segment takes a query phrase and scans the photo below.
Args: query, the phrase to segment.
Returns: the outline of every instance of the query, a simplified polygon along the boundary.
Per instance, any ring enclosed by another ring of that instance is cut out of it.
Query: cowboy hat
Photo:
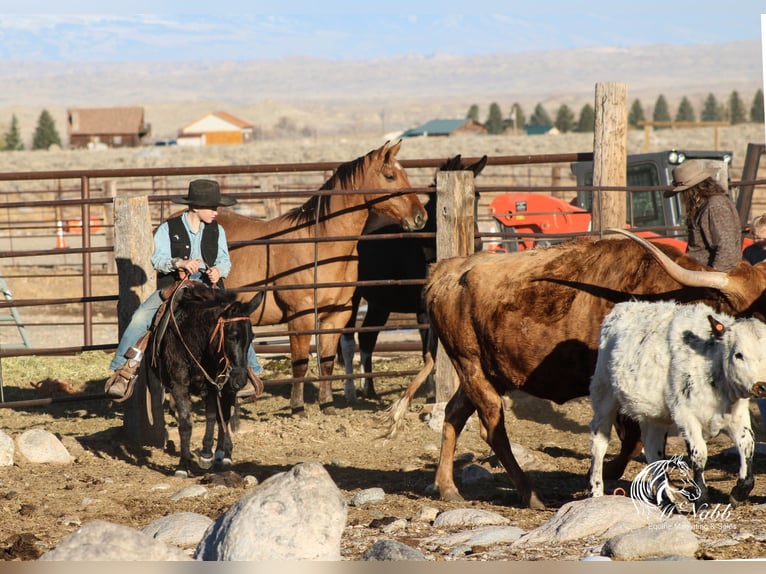
[[[206,179],[198,179],[190,182],[187,195],[176,197],[171,200],[175,203],[186,204],[201,207],[207,207],[230,206],[237,203],[236,199],[227,195],[221,194],[218,182]]]
[[[711,177],[715,177],[720,168],[712,167],[703,160],[697,159],[692,159],[684,162],[673,169],[673,188],[664,192],[664,197],[670,197],[679,192],[694,186]]]

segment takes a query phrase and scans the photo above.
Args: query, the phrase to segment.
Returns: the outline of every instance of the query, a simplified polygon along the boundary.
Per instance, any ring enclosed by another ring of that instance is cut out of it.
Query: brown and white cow
[[[675,300],[682,303],[702,301],[716,310],[737,316],[766,311],[766,263],[753,266],[743,262],[727,273],[716,271],[694,262],[672,246],[654,245],[623,230],[616,230],[635,240],[583,238],[557,246],[507,254],[481,253],[443,260],[434,265],[424,291],[432,328],[457,370],[460,385],[446,407],[440,458],[434,484],[443,499],[461,499],[453,479],[453,458],[458,437],[471,413],[478,411],[484,436],[510,476],[526,507],[545,508],[540,498],[512,454],[504,423],[502,394],[514,388],[561,404],[571,399],[588,395],[590,378],[595,368],[600,323],[616,303],[629,300]],[[635,423],[624,421],[621,453],[604,475],[616,480],[640,447],[640,431]],[[390,407],[388,415],[390,437],[432,362],[431,360],[399,400]]]

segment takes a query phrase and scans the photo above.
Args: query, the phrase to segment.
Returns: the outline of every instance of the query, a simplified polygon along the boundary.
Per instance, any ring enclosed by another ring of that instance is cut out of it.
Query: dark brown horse
[[[380,194],[380,190],[397,191],[411,187],[408,176],[395,157],[402,141],[392,145],[386,144],[353,161],[341,164],[320,190],[353,190],[357,192],[313,196],[304,205],[272,220],[264,221],[240,215],[224,208],[219,211],[217,221],[226,229],[233,269],[226,281],[227,288],[277,287],[268,291],[265,302],[251,318],[254,325],[287,324],[290,332],[319,330],[317,348],[320,375],[331,375],[340,332],[326,333],[321,331],[342,329],[350,318],[353,286],[314,287],[319,284],[357,281],[357,239],[318,242],[306,241],[319,238],[360,236],[372,210],[394,220],[408,230],[421,230],[428,215],[415,193]],[[302,379],[307,373],[311,334],[290,334],[293,377]],[[334,412],[331,381],[321,381],[319,393],[320,408],[327,414]],[[289,406],[294,414],[304,412],[303,383],[294,383]],[[254,240],[272,240],[268,243],[254,244]],[[300,289],[283,289],[300,284]]]
[[[222,468],[231,464],[232,444],[229,425],[236,394],[247,382],[247,350],[253,339],[252,326],[249,317],[263,300],[263,292],[258,293],[247,302],[238,301],[235,291],[210,288],[201,283],[192,281],[183,284],[175,291],[160,325],[150,338],[149,348],[154,348],[149,377],[156,377],[171,394],[180,437],[180,459],[175,475],[186,477],[200,469],[208,469],[214,462],[213,435],[218,428],[215,461]],[[191,395],[198,395],[204,399],[206,426],[197,467],[193,466],[191,450],[192,418]]]

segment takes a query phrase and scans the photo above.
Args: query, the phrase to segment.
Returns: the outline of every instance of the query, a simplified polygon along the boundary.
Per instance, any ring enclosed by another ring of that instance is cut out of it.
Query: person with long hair
[[[712,167],[706,160],[695,159],[684,162],[673,169],[673,188],[665,193],[666,198],[680,192],[685,211],[688,232],[687,255],[698,262],[721,271],[731,270],[742,258],[742,237],[740,221],[736,207],[725,189],[716,178],[721,168]]]

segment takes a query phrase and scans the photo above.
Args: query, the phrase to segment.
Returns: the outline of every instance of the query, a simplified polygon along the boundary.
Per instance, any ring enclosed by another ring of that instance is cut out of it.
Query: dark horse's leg
[[[226,469],[231,467],[232,463],[233,442],[231,436],[232,429],[230,425],[231,415],[236,399],[236,392],[226,386],[220,396],[220,407],[221,411],[217,420],[217,426],[218,430],[215,457],[215,468],[220,469]],[[223,414],[223,419],[219,416]]]
[[[217,419],[217,406],[218,402],[217,398],[217,394],[213,388],[209,388],[206,393],[205,402],[205,430],[202,443],[202,449],[199,454],[198,463],[200,467],[205,470],[209,469],[213,464],[214,453],[212,449],[214,434],[216,429]]]
[[[173,382],[172,384],[171,393],[175,402],[175,407],[180,439],[180,459],[176,472],[176,476],[185,477],[191,476],[192,465],[192,459],[190,443],[192,430],[191,405],[188,383],[184,384]]]
[[[433,372],[431,372],[427,377],[422,391],[425,396],[432,399],[435,395],[435,382]],[[426,357],[429,350],[429,329],[419,331],[421,339],[423,361],[426,362]],[[428,314],[424,307],[417,312],[417,320],[419,324],[429,324],[429,319]]]
[[[619,413],[615,425],[616,431],[621,442],[621,449],[618,455],[614,459],[609,462],[604,464],[603,472],[605,480],[618,480],[623,474],[628,463],[636,457],[640,453],[643,446],[641,439],[641,432],[638,423]]]
[[[379,331],[359,332],[360,360],[363,372],[368,374],[373,372],[372,362],[372,358],[376,343],[379,335]],[[381,327],[385,325],[390,315],[390,310],[379,304],[368,302],[368,308],[362,327]],[[363,393],[366,398],[371,399],[378,398],[374,388],[374,381],[372,377],[368,376],[364,378],[363,387]]]
[[[345,372],[348,376],[353,374],[353,359],[355,352],[356,342],[355,337],[353,332],[340,334],[339,353],[344,365]],[[351,316],[346,324],[345,328],[349,329],[356,327],[356,320],[361,297],[359,289],[356,289],[352,298],[352,305]],[[356,403],[357,397],[355,379],[350,377],[345,380],[344,387],[344,397],[348,403]]]

